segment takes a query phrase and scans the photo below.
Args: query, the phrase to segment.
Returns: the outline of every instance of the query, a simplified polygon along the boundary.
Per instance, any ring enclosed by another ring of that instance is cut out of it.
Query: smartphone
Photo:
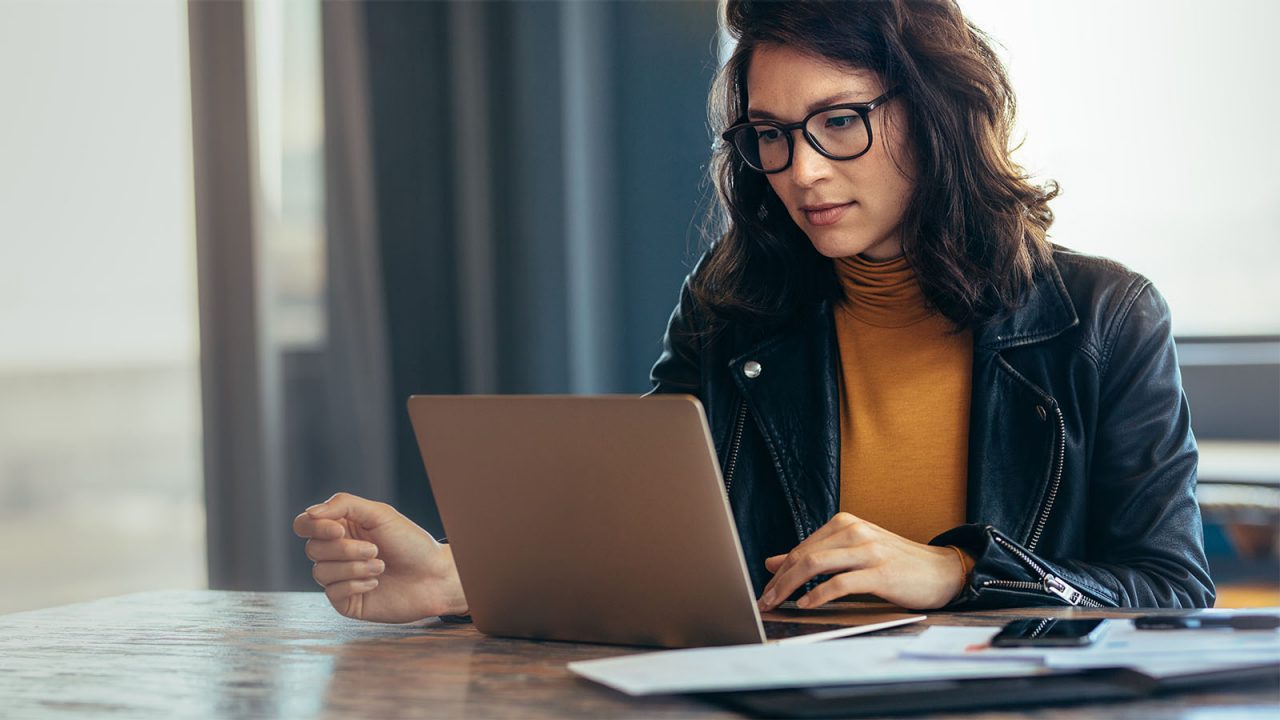
[[[1029,618],[1010,622],[992,639],[991,645],[995,647],[1084,647],[1093,643],[1103,636],[1108,626],[1107,619],[1079,619]]]

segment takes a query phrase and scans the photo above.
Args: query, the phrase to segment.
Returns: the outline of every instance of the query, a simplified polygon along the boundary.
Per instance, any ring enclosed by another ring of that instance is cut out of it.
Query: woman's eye
[[[857,120],[857,116],[853,115],[848,115],[844,116],[834,116],[827,119],[825,126],[829,128],[840,129],[849,127]]]
[[[763,129],[758,131],[758,140],[762,142],[775,142],[781,139],[781,132],[776,129]]]

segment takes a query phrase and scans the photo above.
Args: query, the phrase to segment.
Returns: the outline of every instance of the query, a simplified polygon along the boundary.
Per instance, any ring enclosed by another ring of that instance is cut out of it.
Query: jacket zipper
[[[1055,575],[1046,571],[1043,567],[1015,545],[998,535],[992,535],[994,541],[1009,551],[1040,578],[1040,582],[997,580],[988,580],[983,582],[983,587],[999,588],[1047,592],[1060,598],[1072,606],[1099,607],[1103,606]]]
[[[747,403],[744,398],[739,398],[737,418],[731,442],[729,457],[725,474],[725,488],[727,498],[732,486],[748,411]],[[799,541],[802,541],[808,536],[796,510],[794,499],[788,497],[788,507],[797,531]],[[780,476],[779,483],[783,482]],[[776,458],[774,459],[777,466]]]
[[[727,497],[731,489],[736,468],[747,412],[747,406],[745,400],[740,398],[735,428],[732,438],[725,477],[725,491]]]
[[[1045,404],[1052,407],[1057,421],[1057,452],[1052,464],[1050,482],[1035,523],[1027,537],[1023,541],[1030,551],[1034,552],[1046,526],[1057,495],[1060,488],[1065,461],[1066,432],[1064,414],[1055,399],[1048,395],[1040,388],[1023,376],[997,353],[996,360],[1014,379],[1024,385],[1029,390],[1040,397]]]
[[[992,535],[995,541],[1007,549],[1039,578],[1039,582],[1000,580],[988,580],[981,583],[984,587],[1046,592],[1060,598],[1073,606],[1082,605],[1086,607],[1103,607],[1102,603],[1097,602],[1055,575],[1046,570],[1028,554],[1012,543],[998,535]],[[1053,407],[1057,422],[1057,452],[1053,463],[1050,483],[1034,525],[1025,543],[1029,551],[1033,553],[1043,534],[1059,491],[1064,470],[1066,437],[1065,420],[1062,410],[1054,400],[1019,374],[1005,362],[1005,368]]]
[[[1028,549],[1034,552],[1046,526],[1060,487],[1064,469],[1066,440],[1065,421],[1062,409],[1055,404],[1054,409],[1058,425],[1057,432],[1057,453],[1054,462],[1054,469],[1049,487],[1035,525],[1026,544]]]

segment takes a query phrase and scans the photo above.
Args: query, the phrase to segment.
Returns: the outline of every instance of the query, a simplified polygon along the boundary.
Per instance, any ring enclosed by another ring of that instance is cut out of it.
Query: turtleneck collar
[[[904,255],[885,261],[874,261],[856,256],[837,258],[833,261],[836,273],[844,293],[844,299],[840,304],[841,309],[860,321],[873,326],[891,328],[910,326],[932,315],[915,272]]]

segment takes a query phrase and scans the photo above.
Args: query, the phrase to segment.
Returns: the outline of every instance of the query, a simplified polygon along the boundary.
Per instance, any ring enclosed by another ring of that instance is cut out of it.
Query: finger
[[[378,547],[372,543],[349,539],[325,540],[312,538],[305,544],[305,552],[308,558],[315,562],[372,559],[378,555]]]
[[[333,584],[353,580],[362,580],[375,577],[385,571],[385,563],[381,560],[375,559],[371,560],[332,562],[318,562],[313,565],[312,575],[314,580],[323,587],[327,587]]]
[[[766,560],[766,567],[773,575],[765,587],[762,597],[777,585],[779,578],[792,570],[798,563],[805,562],[810,554],[837,548],[846,548],[853,544],[847,534],[828,533],[825,537],[813,542],[803,543],[785,555],[773,556]],[[846,525],[848,529],[855,525]]]
[[[785,555],[773,556],[765,560],[765,566],[775,577],[768,583],[773,585],[778,575],[785,572],[808,553],[816,551],[823,547],[845,547],[868,542],[874,535],[878,527],[849,513],[838,513],[831,520]]]
[[[333,520],[315,518],[305,512],[294,518],[293,529],[296,535],[305,538],[316,538],[329,540],[343,538],[347,532],[340,522]]]
[[[811,546],[804,548],[798,547],[788,554],[773,557],[766,559],[766,569],[773,573],[773,577],[767,582],[762,592],[762,598],[770,597],[774,594],[773,590],[778,586],[780,576],[784,575],[810,553],[816,549]]]
[[[818,575],[849,571],[866,567],[874,558],[874,548],[870,546],[856,546],[852,547],[839,547],[792,554],[800,556],[776,575],[766,587],[760,602],[760,610],[772,609],[782,602],[806,582]]]
[[[334,520],[346,519],[367,530],[372,530],[399,517],[398,512],[389,505],[360,497],[344,492],[339,492],[326,501],[307,508],[305,513],[313,518]]]
[[[314,528],[314,519],[304,511],[294,518],[292,525],[293,532],[299,537],[308,538],[312,536],[312,532]]]
[[[828,602],[853,594],[873,593],[878,589],[875,585],[876,579],[871,571],[859,570],[839,574],[820,584],[797,601],[797,606],[804,608],[816,608]]]
[[[763,591],[759,605],[761,610],[772,609],[787,599],[795,590],[812,576],[806,569],[815,564],[814,556],[819,550],[798,548],[785,556],[780,566],[775,571],[774,577],[767,583]]]
[[[379,581],[375,578],[364,579],[339,582],[326,586],[324,592],[331,604],[341,612],[346,603],[352,596],[368,592],[377,587]]]
[[[851,513],[841,512],[835,515],[826,523],[800,543],[789,553],[766,558],[765,565],[770,572],[776,573],[785,562],[788,557],[793,557],[798,550],[806,550],[827,542],[839,534],[866,522]]]

